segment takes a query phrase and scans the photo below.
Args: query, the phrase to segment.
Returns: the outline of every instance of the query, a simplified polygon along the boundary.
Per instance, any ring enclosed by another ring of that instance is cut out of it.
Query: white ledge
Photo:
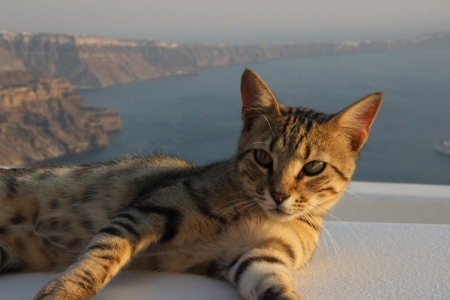
[[[351,182],[346,193],[339,202],[330,212],[326,217],[327,220],[334,221],[339,220],[343,221],[364,222],[399,223],[444,224],[450,224],[450,186],[442,185],[409,184],[387,183],[363,182]]]
[[[394,299],[398,300],[423,299],[447,299],[450,294],[450,225],[396,224],[368,223],[349,223],[327,222],[321,240],[320,246],[313,258],[307,265],[294,273],[296,288],[304,300],[325,299]],[[233,287],[224,282],[200,276],[175,274],[163,274],[144,272],[125,271],[115,278],[95,299],[99,300],[114,299],[140,300],[145,299],[159,300],[176,299],[231,299],[241,299]],[[56,275],[50,274],[14,274],[0,276],[1,300],[30,299],[48,281]]]
[[[418,184],[396,183],[359,182],[358,181],[349,183],[349,190],[354,193],[366,195],[370,197],[376,197],[380,199],[394,199],[397,201],[409,201],[413,200],[418,201],[432,201],[434,202],[439,201],[450,202],[450,185],[438,185]]]

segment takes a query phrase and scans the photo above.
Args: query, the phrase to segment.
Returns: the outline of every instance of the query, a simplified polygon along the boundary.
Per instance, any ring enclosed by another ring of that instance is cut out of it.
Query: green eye
[[[260,165],[263,167],[268,168],[272,163],[272,156],[271,158],[270,154],[263,150],[259,149],[257,150],[255,150],[254,155],[255,161]]]
[[[307,163],[303,166],[302,171],[305,175],[310,176],[314,176],[319,174],[325,169],[326,163],[319,161],[312,161]]]

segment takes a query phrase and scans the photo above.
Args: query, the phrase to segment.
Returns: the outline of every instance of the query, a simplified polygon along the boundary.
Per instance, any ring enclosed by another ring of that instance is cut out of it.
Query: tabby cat
[[[229,281],[245,299],[300,299],[294,288],[291,272],[309,260],[317,246],[324,215],[338,200],[345,190],[354,170],[357,157],[368,136],[369,129],[380,106],[382,97],[381,93],[372,94],[336,114],[326,114],[306,108],[286,107],[279,103],[259,76],[250,70],[245,70],[241,79],[243,129],[235,156],[228,160],[200,167],[180,159],[163,155],[120,159],[109,162],[83,165],[18,168],[0,171],[0,273],[15,272],[63,272],[40,291],[34,299],[90,299],[122,268],[143,269],[157,271],[201,274]]]

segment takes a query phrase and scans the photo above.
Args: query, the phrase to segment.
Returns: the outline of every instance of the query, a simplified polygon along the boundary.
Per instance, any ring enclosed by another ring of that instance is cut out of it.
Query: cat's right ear
[[[280,105],[264,81],[254,72],[248,69],[243,72],[241,79],[241,87],[240,85],[242,104],[242,117],[245,128],[249,129],[257,118],[271,118],[280,116]]]

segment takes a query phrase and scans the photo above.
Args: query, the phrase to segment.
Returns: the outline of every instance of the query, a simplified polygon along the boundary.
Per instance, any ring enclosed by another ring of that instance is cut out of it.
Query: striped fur
[[[157,271],[196,273],[228,281],[236,287],[245,299],[299,299],[292,282],[291,272],[306,263],[313,254],[318,242],[324,215],[336,202],[344,191],[352,175],[358,154],[367,137],[369,129],[381,103],[381,94],[372,94],[333,116],[302,108],[288,108],[278,103],[264,82],[253,71],[245,70],[241,82],[243,129],[235,156],[226,161],[199,167],[177,158],[165,156],[132,157],[109,162],[74,166],[53,166],[0,170],[0,273],[19,271],[63,271],[60,276],[46,285],[34,299],[91,299],[122,267]]]

